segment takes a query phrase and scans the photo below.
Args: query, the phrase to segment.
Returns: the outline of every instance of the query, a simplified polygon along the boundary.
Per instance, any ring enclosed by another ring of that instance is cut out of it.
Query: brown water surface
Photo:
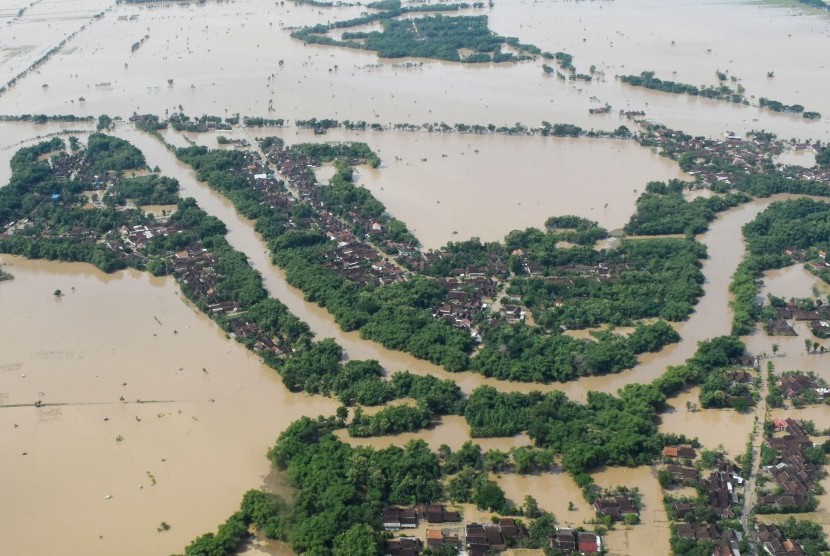
[[[698,438],[704,449],[715,450],[721,446],[726,453],[733,458],[743,452],[754,422],[753,414],[749,413],[743,414],[731,409],[701,409],[699,398],[700,388],[693,388],[669,401],[669,409],[660,416],[659,431],[665,433],[683,434],[690,438]],[[697,409],[687,407],[687,403],[694,404]]]
[[[263,452],[286,426],[301,415],[332,414],[336,402],[288,393],[275,373],[239,344],[227,339],[216,325],[182,301],[174,282],[131,271],[105,275],[89,265],[34,261],[3,255],[2,263],[16,279],[0,283],[0,302],[4,317],[0,322],[0,467],[4,470],[0,484],[0,530],[4,552],[15,554],[73,553],[80,554],[140,554],[177,552],[197,535],[213,529],[238,507],[241,492],[261,485],[270,468]],[[165,533],[155,532],[162,520],[172,527]],[[43,534],[42,524],[48,524],[50,534]],[[62,289],[62,297],[53,296],[54,289]]]
[[[387,125],[392,123],[457,122],[505,125],[568,122],[589,128],[613,129],[626,122],[617,115],[619,110],[647,110],[648,117],[692,133],[717,135],[726,130],[768,129],[788,137],[828,137],[827,119],[806,121],[802,117],[695,97],[656,92],[624,85],[613,76],[653,70],[662,78],[700,85],[718,85],[715,70],[728,72],[731,87],[743,86],[754,105],[761,96],[829,114],[830,104],[826,94],[830,78],[823,55],[830,43],[827,14],[801,6],[771,2],[684,2],[668,6],[657,0],[639,0],[624,3],[503,1],[489,9],[468,12],[489,15],[494,31],[539,45],[543,50],[570,52],[580,73],[589,73],[592,64],[598,72],[591,83],[559,80],[543,73],[541,60],[516,64],[460,64],[427,60],[421,66],[403,67],[404,60],[383,60],[371,52],[305,44],[290,37],[288,28],[359,16],[362,7],[345,7],[328,10],[289,3],[280,5],[264,0],[239,0],[232,2],[115,6],[4,95],[5,111],[16,113],[75,113],[129,115],[134,111],[162,114],[182,107],[187,113],[227,115],[237,113],[289,119],[319,117],[367,121]],[[6,46],[19,59],[13,69],[21,69],[85,22],[55,13],[51,20],[33,18],[12,24]],[[589,115],[588,109],[608,103],[614,108],[608,115]],[[89,10],[110,5],[100,0],[84,0]],[[148,34],[149,38],[134,52],[130,46]],[[55,12],[61,11],[62,3],[42,3]]]
[[[763,276],[764,286],[760,292],[766,303],[768,293],[785,299],[796,298],[815,298],[814,291],[820,293],[824,299],[830,290],[830,286],[811,273],[801,264],[795,264],[782,269],[767,271]]]
[[[373,53],[306,45],[289,37],[287,27],[358,16],[362,6],[332,9],[252,0],[149,6],[84,0],[36,3],[20,20],[3,19],[0,80],[4,83],[73,32],[80,31],[61,50],[0,97],[3,113],[89,114],[127,117],[134,113],[246,114],[288,119],[329,117],[381,123],[441,121],[505,125],[571,122],[587,129],[613,129],[628,122],[617,115],[618,109],[645,110],[649,118],[697,135],[765,128],[786,137],[828,139],[830,15],[790,3],[768,2],[561,2],[501,1],[486,12],[495,31],[550,50],[572,52],[578,71],[600,70],[592,83],[564,82],[543,75],[541,61],[505,66],[473,66],[431,61],[408,69],[398,60],[379,60]],[[303,414],[332,413],[334,401],[288,394],[274,373],[181,301],[174,283],[133,272],[104,275],[88,266],[38,262],[3,256],[4,267],[16,280],[0,283],[0,500],[0,536],[8,553],[161,554],[177,552],[196,535],[212,529],[237,507],[241,492],[261,485],[268,470],[263,451],[289,422]],[[430,247],[473,236],[496,240],[512,229],[541,225],[549,215],[576,213],[615,229],[627,220],[646,181],[682,176],[672,164],[628,142],[414,133],[337,133],[325,139],[358,139],[378,150],[385,163],[379,170],[359,169],[357,177]],[[268,288],[321,337],[334,337],[352,358],[377,358],[388,371],[403,369],[457,380],[467,393],[483,383],[514,391],[559,389],[580,400],[592,389],[613,392],[626,384],[649,381],[693,354],[698,341],[730,331],[728,282],[744,252],[739,230],[770,202],[757,201],[723,214],[700,239],[707,245],[705,296],[687,322],[676,325],[684,341],[642,358],[640,367],[619,374],[545,386],[488,380],[470,372],[455,374],[340,331],[329,314],[286,283],[249,221],[237,215],[228,201],[202,184],[156,140],[121,126],[116,132],[144,150],[149,164],[180,180],[183,193],[228,224],[230,243],[247,254]],[[697,84],[716,84],[715,70],[728,71],[755,98],[763,96],[826,114],[821,121],[702,99],[629,88],[613,76],[654,69],[661,78]],[[659,430],[698,436],[707,448],[722,444],[732,456],[743,451],[752,417],[725,410],[686,411],[685,401],[699,402],[694,389],[673,400]],[[612,531],[606,539],[613,553],[635,554],[639,545],[667,554],[667,536],[652,470],[639,468],[597,472],[598,484],[640,486],[647,504],[642,525]],[[593,514],[569,476],[556,473],[524,477],[507,474],[497,479],[514,502],[531,492],[564,523],[579,525]],[[771,354],[772,342],[781,346],[773,362],[777,370],[810,369],[829,379],[825,356],[805,353],[806,328],[798,325],[796,338],[770,338],[760,332],[745,338],[751,352]],[[21,144],[65,129],[91,129],[90,124],[1,124],[0,185],[9,181],[8,160]],[[441,424],[423,434],[366,441],[380,447],[417,437],[458,447],[470,434],[462,418],[445,417]],[[813,288],[799,270],[768,274],[769,291],[789,297]],[[481,441],[485,446],[507,448],[528,442],[521,437]],[[792,413],[812,417],[820,428],[829,427],[822,407]],[[588,108],[611,103],[612,113],[591,117]],[[178,146],[189,144],[180,133],[164,132],[165,139]],[[309,132],[279,131],[289,141],[309,139]],[[780,161],[810,165],[810,157],[784,155]],[[815,516],[828,525],[826,499]],[[101,19],[88,23],[92,14],[113,6]],[[133,53],[130,45],[147,35],[151,36]],[[162,520],[172,525],[165,533],[155,531]]]
[[[662,491],[657,480],[656,471],[652,466],[641,466],[634,468],[610,468],[593,474],[596,484],[604,488],[613,488],[619,486],[639,489],[642,501],[640,516],[641,523],[635,526],[615,525],[615,529],[607,533],[604,539],[612,554],[635,556],[639,554],[656,555],[670,554],[668,518],[662,502]]]

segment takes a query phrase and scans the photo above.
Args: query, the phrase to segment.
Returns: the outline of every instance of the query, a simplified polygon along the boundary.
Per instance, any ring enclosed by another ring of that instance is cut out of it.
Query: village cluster
[[[799,151],[816,153],[823,147],[819,142],[785,143],[780,141],[772,134],[761,132],[752,132],[746,140],[731,132],[725,132],[722,139],[688,135],[682,132],[635,118],[644,128],[644,132],[639,140],[643,145],[658,148],[665,154],[682,155],[679,161],[682,169],[698,180],[696,187],[711,188],[716,191],[726,189],[737,184],[740,177],[752,174],[763,174],[771,168],[784,172],[788,179],[816,180],[825,182],[830,180],[830,168],[806,167],[784,164],[775,160],[787,147]]]
[[[440,552],[445,547],[452,547],[457,550],[462,550],[470,556],[482,556],[503,551],[528,535],[528,531],[522,523],[513,518],[494,518],[491,523],[468,523],[464,526],[446,525],[462,521],[459,513],[447,510],[442,504],[420,505],[414,508],[388,507],[383,510],[383,527],[387,531],[407,530],[411,532],[388,539],[384,546],[384,553],[389,556],[416,556],[426,548]],[[556,535],[549,539],[549,546],[567,553],[578,551],[583,554],[599,554],[602,547],[601,537],[594,532],[561,527],[557,529]],[[634,512],[632,500],[626,499],[622,502],[630,507]],[[423,537],[414,535],[416,529]]]

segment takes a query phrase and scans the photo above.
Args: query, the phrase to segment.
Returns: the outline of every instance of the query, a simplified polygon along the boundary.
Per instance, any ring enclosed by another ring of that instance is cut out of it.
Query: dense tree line
[[[799,194],[830,197],[830,185],[820,181],[799,179],[787,175],[778,170],[769,170],[761,174],[754,173],[735,176],[735,181],[732,186],[736,190],[744,192],[755,197],[767,197],[771,195],[782,193]]]
[[[243,117],[243,124],[247,127],[282,127],[285,123],[285,119],[268,119],[260,117]]]
[[[768,108],[773,111],[777,112],[804,113],[804,108],[801,104],[788,105],[784,104],[779,101],[768,99],[762,96],[759,100],[759,106]]]
[[[305,342],[293,343],[295,352],[285,361],[272,360],[273,365],[281,375],[284,383],[291,390],[337,397],[347,406],[358,404],[366,406],[380,405],[394,399],[407,398],[418,400],[431,415],[461,414],[465,403],[460,388],[452,381],[414,375],[406,371],[393,373],[388,381],[383,379],[383,369],[376,360],[351,360],[343,362],[343,349],[332,339],[325,339],[315,343]],[[281,320],[288,319],[289,333],[285,332],[286,324],[278,325],[277,334],[290,340],[292,333],[294,338],[304,338],[306,325],[287,314]],[[271,315],[254,306],[253,310],[245,316],[259,323]]]
[[[805,250],[830,246],[830,204],[809,199],[798,199],[774,202],[753,221],[743,226],[743,234],[747,241],[747,252],[732,278],[730,289],[734,296],[731,303],[734,311],[733,322],[733,334],[745,334],[754,329],[755,323],[761,316],[761,307],[757,302],[757,296],[763,272],[792,264],[792,258],[783,253],[787,249]]]
[[[645,191],[637,200],[637,209],[625,227],[626,233],[639,235],[685,234],[691,236],[704,232],[718,213],[748,201],[749,197],[743,193],[698,197],[690,202],[685,199],[682,193],[684,183],[673,179],[667,184],[660,182],[650,182]]]
[[[0,241],[0,252],[22,256],[33,259],[43,259],[70,262],[88,262],[105,272],[113,272],[125,268],[126,264],[104,246],[96,245],[81,244],[71,238],[45,239],[28,236],[24,234],[16,234],[10,238]]]
[[[389,504],[433,503],[442,496],[439,460],[423,441],[412,441],[404,448],[394,447],[382,450],[350,447],[332,435],[330,426],[304,418],[289,426],[269,452],[269,458],[276,467],[285,471],[291,483],[300,490],[292,508],[296,524],[286,537],[296,552],[302,552],[330,546],[336,536],[358,523],[367,523],[378,529],[382,506]]]
[[[422,272],[427,275],[437,277],[446,277],[455,275],[455,271],[475,266],[482,267],[490,263],[507,259],[508,253],[504,245],[498,242],[490,242],[482,243],[477,236],[460,242],[449,242],[440,249],[440,256],[429,256]]]
[[[149,133],[153,133],[159,130],[167,128],[168,124],[166,121],[160,121],[160,119],[157,115],[151,114],[144,114],[140,115],[136,113],[129,119],[135,124],[136,129]]]
[[[108,171],[114,171],[118,172],[131,169],[139,169],[146,166],[146,161],[141,151],[127,141],[110,135],[96,133],[89,136],[86,148],[86,155],[92,171],[96,173],[102,174]]]
[[[560,334],[547,334],[539,328],[522,324],[494,326],[487,330],[483,346],[470,361],[472,369],[485,375],[505,380],[532,382],[570,381],[582,376],[610,374],[637,365],[636,355],[648,351],[657,351],[666,345],[679,340],[679,336],[666,322],[658,322],[651,325],[640,324],[632,335],[625,337],[608,331],[594,333],[595,340],[583,340]]]
[[[446,17],[439,14],[410,20],[404,19],[399,20],[389,19],[382,20],[383,32],[369,32],[365,38],[365,48],[376,51],[380,57],[391,58],[410,57],[433,58],[451,61],[462,61],[458,49],[470,49],[479,55],[465,60],[473,62],[511,61],[516,57],[500,53],[500,47],[505,42],[504,38],[496,36],[488,27],[487,16]]]
[[[374,168],[376,168],[380,165],[381,161],[379,157],[366,143],[358,142],[347,142],[333,143],[327,142],[325,143],[304,143],[293,145],[289,148],[289,151],[310,157],[321,162],[329,162],[339,158],[344,158],[352,164],[364,161]],[[316,127],[316,125],[312,125],[309,127]]]
[[[311,43],[370,50],[385,58],[417,57],[469,63],[493,62],[497,63],[527,60],[533,55],[541,54],[541,50],[533,45],[520,43],[518,39],[502,37],[489,30],[487,16],[447,16],[440,14],[409,19],[399,17],[408,13],[423,11],[457,11],[461,4],[417,6],[402,7],[394,2],[375,3],[386,7],[381,12],[369,14],[349,20],[306,27],[292,33],[292,37]],[[347,29],[376,22],[381,23],[382,31],[345,31],[339,40],[327,35],[332,29]],[[501,51],[502,46],[507,44],[515,48],[522,54]],[[461,56],[461,49],[472,51],[469,55]]]
[[[197,132],[205,132],[213,130],[230,130],[232,125],[238,124],[238,117],[233,117],[227,118],[223,121],[222,116],[208,115],[203,115],[192,118],[181,112],[171,114],[168,119],[169,126],[178,131]]]
[[[69,114],[68,115],[58,114],[54,115],[38,114],[23,114],[21,115],[0,115],[0,121],[7,122],[24,122],[45,123],[50,121],[67,122],[83,122],[92,121],[96,118],[92,115],[86,116],[81,116]]]
[[[151,175],[128,178],[109,188],[104,199],[104,203],[122,206],[130,199],[138,205],[163,205],[176,204],[179,198],[178,193],[179,185],[177,180],[170,178],[153,174]]]
[[[684,94],[738,103],[749,104],[741,92],[736,91],[725,85],[703,87],[699,87],[689,84],[664,80],[657,78],[654,71],[644,71],[639,76],[635,75],[624,75],[618,77],[622,82],[633,86],[640,87],[676,94]]]
[[[801,546],[807,556],[818,556],[830,549],[826,541],[826,535],[819,524],[805,520],[796,520],[793,516],[778,524],[778,525],[785,537],[796,540]]]
[[[365,415],[359,407],[356,411],[348,428],[349,434],[354,437],[366,437],[396,434],[403,432],[412,432],[429,427],[433,422],[433,414],[428,407],[420,404],[414,407],[406,405],[392,405],[384,408],[372,415]]]
[[[447,481],[447,497],[452,501],[458,503],[472,503],[482,510],[488,510],[503,514],[514,515],[519,511],[507,500],[503,491],[496,483],[489,479],[488,474],[481,469],[465,466],[456,474]]]
[[[552,233],[556,241],[564,241],[580,245],[593,246],[597,241],[609,237],[608,231],[599,226],[597,222],[582,217],[571,215],[549,217],[545,222],[545,228]]]
[[[13,237],[0,241],[0,252],[22,256],[33,259],[40,259],[55,260],[67,262],[89,262],[104,272],[113,272],[127,267],[126,263],[119,259],[106,247],[99,245],[92,246],[87,244],[81,244],[70,238],[44,239],[28,236],[24,234],[15,234]]]
[[[412,398],[423,403],[434,413],[440,415],[459,415],[463,414],[466,401],[460,388],[453,380],[441,380],[431,376],[419,376],[406,371],[392,373],[391,384],[396,398]]]
[[[701,407],[705,409],[712,408],[722,408],[731,407],[739,411],[745,411],[755,403],[755,392],[750,384],[742,382],[737,382],[729,378],[726,373],[711,373],[701,385],[700,398]]]
[[[304,346],[308,344],[312,334],[307,324],[291,313],[285,305],[277,299],[268,297],[249,306],[243,315],[232,315],[222,316],[216,319],[224,330],[230,331],[230,321],[241,318],[255,322],[263,332],[272,338],[278,338],[282,344],[293,346]],[[251,348],[255,341],[253,337],[241,341]]]
[[[691,312],[702,292],[703,278],[700,260],[705,257],[705,246],[692,240],[667,238],[624,240],[619,248],[599,251],[588,248],[558,249],[550,245],[549,238],[543,240],[530,247],[530,258],[541,264],[550,278],[518,276],[511,283],[507,291],[512,295],[519,296],[524,304],[533,310],[538,324],[554,331],[563,326],[570,328],[596,327],[602,324],[627,325],[639,319],[657,317],[674,321],[685,320]],[[528,245],[527,241],[519,241],[514,232],[508,238],[508,246]],[[583,269],[571,269],[566,265],[582,265]],[[606,272],[608,276],[604,279],[597,277]]]

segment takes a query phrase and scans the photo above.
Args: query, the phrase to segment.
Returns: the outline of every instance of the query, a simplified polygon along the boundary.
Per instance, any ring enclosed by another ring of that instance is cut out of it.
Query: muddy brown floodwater
[[[824,299],[830,291],[830,286],[805,269],[802,264],[796,264],[785,268],[766,272],[763,279],[764,283],[761,294],[765,301],[768,293],[785,299],[815,297],[815,292],[819,293]]]
[[[183,302],[173,279],[158,279],[133,271],[105,275],[89,265],[34,261],[3,255],[0,260],[16,279],[0,283],[0,345],[0,468],[4,469],[0,481],[0,536],[5,554],[158,554],[178,552],[197,535],[214,528],[236,510],[244,490],[260,487],[270,468],[264,452],[289,423],[302,415],[331,414],[336,405],[332,400],[288,393],[276,374],[242,346],[227,338],[215,324]],[[162,533],[155,530],[165,520],[172,528]],[[52,294],[58,288],[64,294],[58,298]]]
[[[646,110],[650,118],[698,135],[765,129],[790,137],[828,137],[827,120],[807,121],[797,115],[630,87],[614,78],[653,69],[660,78],[700,85],[717,85],[716,69],[727,73],[730,87],[744,86],[753,104],[762,96],[830,115],[830,101],[825,93],[830,85],[824,54],[830,44],[828,13],[778,2],[721,1],[667,5],[659,0],[639,0],[623,3],[578,3],[505,0],[488,9],[468,12],[488,15],[495,32],[538,45],[542,50],[570,52],[580,73],[596,69],[593,82],[562,81],[542,72],[542,61],[503,65],[450,63],[423,59],[423,65],[404,67],[405,60],[380,59],[371,52],[305,44],[290,37],[288,28],[359,16],[361,6],[325,10],[312,6],[256,0],[238,0],[232,3],[138,5],[125,3],[114,7],[70,40],[58,53],[4,95],[4,111],[15,113],[68,113],[129,115],[134,111],[160,114],[183,107],[188,113],[225,115],[237,113],[289,119],[323,117],[383,124],[437,122],[509,125],[570,122],[588,129],[613,129],[626,122],[618,117],[618,110]],[[40,3],[41,13],[28,15],[8,28],[6,65],[0,67],[3,82],[87,21],[68,16],[61,2]],[[83,0],[87,15],[112,5],[104,0]],[[613,109],[609,114],[589,116],[588,110],[609,103]],[[134,52],[130,46],[149,34],[149,38]],[[739,30],[731,22],[743,22]]]
[[[598,70],[590,84],[545,77],[540,61],[513,65],[463,65],[431,61],[410,68],[367,52],[312,46],[290,38],[287,28],[360,15],[361,6],[332,9],[263,0],[137,5],[100,0],[37,2],[16,20],[17,9],[3,11],[0,82],[5,83],[73,32],[74,38],[0,97],[2,114],[107,114],[127,118],[134,112],[245,115],[287,119],[332,117],[381,124],[439,122],[537,126],[543,121],[610,130],[628,123],[618,110],[645,110],[650,119],[697,135],[765,129],[785,137],[829,139],[830,72],[824,71],[830,39],[830,14],[778,1],[660,2],[546,2],[504,0],[485,10],[495,31],[550,50],[570,52],[580,73]],[[107,276],[86,265],[36,262],[5,256],[1,260],[16,279],[0,284],[0,535],[3,553],[164,554],[180,551],[194,536],[212,529],[236,508],[242,491],[262,484],[269,467],[263,453],[289,422],[303,414],[332,413],[333,401],[288,394],[275,374],[182,301],[174,282],[128,271]],[[672,164],[628,142],[536,138],[335,131],[323,139],[359,139],[381,152],[383,168],[358,170],[359,180],[418,233],[427,248],[472,236],[496,240],[512,229],[541,225],[549,215],[576,213],[615,229],[625,223],[646,180],[683,177]],[[581,401],[590,389],[612,392],[629,383],[649,381],[693,354],[698,341],[730,331],[728,281],[744,252],[739,230],[771,201],[759,201],[724,213],[700,239],[707,247],[705,295],[688,321],[677,325],[683,342],[642,358],[640,367],[614,375],[546,386],[499,382],[471,373],[455,374],[340,331],[327,311],[305,301],[270,262],[264,243],[227,201],[201,183],[156,140],[119,125],[116,132],[141,147],[151,165],[180,180],[183,193],[228,224],[230,243],[247,254],[268,288],[321,337],[334,337],[352,358],[376,358],[387,368],[456,379],[467,393],[483,383],[514,391],[559,389]],[[597,484],[639,486],[647,503],[642,525],[612,531],[606,538],[613,554],[666,554],[668,542],[656,479],[649,468],[599,470]],[[655,70],[658,77],[700,85],[717,85],[716,70],[727,72],[729,86],[743,85],[753,104],[762,96],[824,113],[818,122],[745,106],[631,88],[613,76]],[[708,448],[721,444],[733,455],[745,445],[752,417],[725,411],[686,412],[686,401],[697,403],[696,389],[673,400],[659,430],[697,435]],[[529,491],[563,523],[578,525],[593,515],[572,480],[562,472],[525,477],[505,474],[497,480],[516,503]],[[781,348],[771,360],[778,370],[809,369],[830,380],[826,355],[805,353],[806,328],[798,326],[798,338],[770,338],[760,332],[745,338],[751,352],[771,354],[772,342]],[[19,146],[64,129],[94,129],[94,124],[0,124],[0,185],[9,180],[8,160]],[[434,444],[461,445],[470,432],[461,418],[447,417],[433,431],[361,441],[378,447],[418,437]],[[802,270],[792,268],[767,275],[768,291],[787,297],[811,293],[815,282]],[[790,413],[814,419],[820,429],[830,426],[823,408]],[[522,437],[482,441],[485,446],[504,449],[529,442]],[[788,151],[779,160],[810,166],[813,155]],[[292,128],[277,132],[290,141],[307,140],[312,135]],[[188,143],[180,133],[164,132],[166,140],[180,147]],[[592,117],[587,109],[610,103],[611,113]],[[827,494],[815,517],[827,527]],[[168,532],[155,531],[163,520],[172,526]],[[149,35],[136,51],[130,46]],[[109,10],[90,24],[90,16]]]
[[[325,140],[365,142],[379,154],[383,162],[380,168],[360,167],[355,179],[386,205],[389,212],[406,223],[427,249],[436,249],[449,242],[478,237],[483,241],[501,241],[509,231],[531,227],[542,228],[547,217],[563,214],[577,214],[597,221],[609,230],[621,228],[634,212],[636,200],[648,182],[688,178],[673,161],[659,156],[631,141],[560,138],[387,132],[351,132],[336,130],[326,133]],[[280,135],[290,143],[318,140],[309,131],[284,130],[280,133],[257,128],[246,130],[248,136]]]
[[[518,384],[489,380],[472,373],[450,374],[430,364],[396,352],[391,352],[374,343],[361,340],[357,334],[341,332],[327,312],[303,300],[302,293],[286,284],[283,274],[271,264],[264,244],[254,231],[251,222],[238,216],[228,201],[195,179],[191,170],[177,161],[163,145],[153,138],[122,126],[116,132],[137,145],[145,154],[150,165],[159,165],[163,173],[180,180],[183,195],[195,197],[209,213],[217,215],[228,224],[230,243],[248,254],[254,267],[262,272],[268,290],[287,304],[291,310],[308,322],[319,337],[332,336],[345,347],[350,357],[378,359],[389,370],[407,368],[415,372],[457,379],[467,392],[482,384],[492,384],[502,389],[519,391],[560,389],[577,399],[583,399],[590,388],[611,392],[628,383],[648,381],[659,375],[667,364],[680,363],[693,353],[698,340],[728,332],[731,315],[727,308],[729,279],[743,252],[742,241],[719,241],[724,237],[739,237],[740,227],[761,211],[772,199],[752,203],[727,212],[715,221],[710,232],[700,238],[708,246],[710,257],[704,265],[706,295],[689,321],[678,326],[683,338],[682,342],[665,350],[660,354],[647,356],[638,368],[608,377],[589,377],[572,383],[551,385]],[[88,546],[89,538],[78,534],[79,546],[93,550],[100,546],[106,547],[107,529],[104,525],[110,524],[109,538],[139,542],[148,523],[154,527],[164,520],[175,527],[166,533],[155,533],[152,527],[147,547],[152,548],[154,542],[181,547],[196,534],[209,529],[229,514],[238,502],[238,496],[245,488],[257,486],[267,469],[267,463],[262,456],[264,449],[284,426],[303,411],[314,415],[333,411],[334,403],[329,400],[314,398],[313,403],[303,405],[302,398],[288,398],[275,375],[239,346],[223,339],[221,332],[204,317],[187,308],[175,294],[173,282],[167,282],[168,296],[164,310],[168,312],[184,311],[187,316],[204,329],[213,340],[196,339],[191,342],[186,335],[176,335],[175,342],[184,347],[187,356],[182,355],[182,363],[166,363],[155,370],[160,371],[165,367],[174,377],[195,375],[202,381],[207,380],[197,372],[204,364],[190,361],[188,357],[200,357],[208,352],[202,351],[202,345],[214,345],[220,352],[229,350],[248,363],[234,366],[239,374],[246,372],[267,381],[276,398],[284,401],[284,407],[266,402],[267,408],[260,410],[245,405],[243,393],[235,402],[239,404],[239,410],[229,409],[240,421],[247,417],[255,424],[269,421],[269,415],[278,414],[270,419],[270,427],[260,431],[262,436],[255,435],[251,424],[240,425],[247,434],[234,436],[234,440],[245,445],[238,449],[249,452],[251,460],[245,463],[255,469],[234,471],[234,479],[245,484],[228,486],[227,498],[214,504],[203,504],[203,511],[210,515],[202,515],[198,512],[190,512],[187,519],[177,517],[173,507],[148,505],[144,515],[145,523],[133,521],[130,527],[109,510],[117,504],[103,505],[101,501],[109,503],[116,501],[115,488],[107,473],[95,473],[96,480],[79,481],[76,489],[73,483],[67,492],[69,499],[85,496],[83,490],[95,490],[98,497],[92,497],[102,512],[100,531],[92,536],[96,542]],[[64,422],[66,414],[73,415],[72,422],[79,423],[79,431],[64,431],[62,437],[76,441],[90,434],[87,429],[99,419],[108,426],[122,422],[125,430],[131,431],[129,436],[121,431],[111,435],[113,427],[103,429],[97,439],[99,452],[93,452],[91,459],[99,462],[109,460],[108,470],[110,474],[135,480],[149,477],[147,471],[158,477],[155,467],[165,470],[169,467],[149,465],[154,461],[135,457],[125,462],[114,460],[110,454],[119,455],[133,443],[138,444],[136,437],[147,443],[140,446],[141,452],[156,455],[166,447],[190,450],[189,457],[207,458],[202,451],[210,449],[205,446],[194,447],[181,442],[178,436],[184,429],[192,437],[192,427],[208,429],[204,424],[223,398],[211,391],[201,399],[204,409],[189,397],[201,410],[198,414],[188,414],[182,407],[183,414],[178,413],[178,406],[165,417],[155,417],[154,425],[158,427],[171,422],[187,422],[188,429],[168,427],[171,438],[166,444],[160,432],[160,440],[153,449],[149,445],[151,439],[136,434],[142,431],[141,426],[151,420],[144,415],[132,415],[128,408],[148,408],[150,405],[122,405],[116,399],[123,394],[116,390],[109,399],[121,411],[108,421],[102,421],[107,406],[49,406],[37,410],[33,407],[17,408],[5,411],[38,412],[38,424],[44,418],[40,414],[44,412],[49,420],[53,412],[58,415],[57,422]],[[9,285],[29,292],[29,296],[41,296],[40,301],[50,308],[59,307],[73,298],[68,296],[59,300],[53,299],[50,292],[54,290],[62,269],[69,268],[84,275],[94,276],[101,280],[91,305],[97,307],[103,297],[123,298],[135,304],[145,297],[144,293],[122,294],[110,284],[128,283],[127,278],[113,279],[100,274],[84,265],[63,265],[52,263],[36,263],[12,258],[15,263],[7,269],[17,275],[17,279],[0,287],[9,290]],[[590,517],[590,508],[585,507],[578,489],[571,479],[564,473],[547,474],[524,477],[507,474],[498,479],[509,496],[519,504],[527,492],[537,493],[541,506],[554,511],[563,521],[577,525]],[[730,451],[737,450],[745,442],[748,420],[733,412],[700,411],[690,415],[684,413],[684,402],[682,398],[674,401],[677,409],[664,417],[662,430],[697,435],[708,446],[723,444]],[[461,418],[448,417],[435,429],[424,433],[350,442],[380,446],[403,443],[410,438],[424,438],[432,445],[447,443],[455,447],[469,437],[469,429]],[[60,391],[63,400],[74,401],[71,388],[64,392],[52,378],[43,382],[43,387],[34,392],[19,388],[32,382],[14,383],[4,389],[7,399],[4,403],[33,403],[39,391]],[[116,313],[122,320],[108,323],[107,329],[111,335],[120,329],[129,338],[128,342],[137,348],[135,360],[140,360],[139,353],[150,348],[135,341],[130,331],[142,329],[127,318],[133,314],[128,307]],[[483,441],[483,446],[504,449],[529,442],[523,436],[511,439],[496,439]],[[102,346],[121,345],[117,340],[88,330],[84,336]],[[42,330],[31,334],[38,338],[59,339],[72,336],[61,328],[52,331]],[[213,472],[218,473],[213,479],[218,480],[219,466],[210,465],[196,469],[191,459],[187,460],[193,469],[193,474],[202,477]],[[148,489],[146,484],[142,490],[137,487],[140,482],[134,485],[136,493],[126,489],[127,494],[117,490],[118,499],[141,500],[140,496]],[[110,363],[112,367],[122,368],[125,361],[132,361],[121,350],[117,350]],[[631,532],[619,533],[621,546],[628,546],[637,540],[636,529]],[[155,280],[133,273],[119,273],[119,277],[126,276],[138,283],[156,284]],[[43,481],[54,489],[63,488],[64,473]],[[141,367],[124,376],[125,380],[114,384],[135,384],[134,373],[142,377],[145,370]],[[41,265],[49,271],[44,274],[29,274],[24,269]],[[185,488],[189,483],[170,470],[176,485]],[[41,491],[27,487],[15,492],[21,497]],[[179,501],[193,500],[180,491],[169,495]],[[798,350],[784,342],[782,352],[796,354]],[[19,334],[22,330],[16,317],[8,320]],[[210,447],[221,445],[219,436],[207,439]],[[222,375],[231,382],[247,375],[241,374]],[[153,382],[166,393],[170,390],[164,381]],[[15,446],[11,454],[29,452],[26,447]],[[76,462],[70,458],[66,462],[79,466],[88,464],[88,459]],[[159,456],[159,463],[166,465],[172,461],[165,456]],[[36,446],[51,444],[53,438],[47,437]],[[576,511],[568,511],[568,501],[575,501]],[[14,523],[19,527],[24,526],[24,520],[19,516]],[[176,371],[179,367],[196,370],[190,373]],[[25,311],[16,312],[13,306],[9,315],[26,314]],[[135,399],[151,399],[148,394],[140,394]],[[61,320],[51,319],[51,324],[60,327]],[[28,462],[34,459],[21,454],[20,458]],[[626,470],[608,470],[612,477],[615,471],[624,474]],[[186,330],[187,324],[181,323],[176,329]],[[201,391],[189,385],[188,393]],[[646,495],[652,498],[657,495],[650,489]],[[648,488],[648,481],[642,480],[643,490]],[[624,484],[625,478],[622,474],[617,484]],[[221,422],[228,431],[229,420]],[[87,317],[79,317],[77,322],[86,322]],[[71,326],[71,322],[63,321],[62,327]],[[716,431],[721,435],[710,436],[710,431]],[[120,434],[125,438],[119,442],[115,439]],[[6,374],[5,379],[10,380],[14,374]],[[161,492],[161,482],[154,488]],[[8,364],[13,366],[18,362],[9,360]],[[42,276],[39,282],[31,276]],[[165,412],[157,411],[149,415],[157,415]],[[28,422],[21,418],[21,427]],[[13,394],[15,402],[7,401]],[[35,426],[33,422],[27,424],[34,430]],[[153,468],[137,470],[138,466]],[[136,416],[142,419],[141,423],[134,420]],[[104,306],[111,307],[110,303],[104,301]],[[104,499],[109,494],[113,495],[112,499]],[[28,476],[22,470],[22,479]],[[127,402],[133,398],[125,395]],[[818,356],[811,361],[818,363]],[[23,505],[25,500],[15,501]],[[152,321],[147,326],[158,324]],[[72,282],[83,282],[80,278]],[[169,461],[160,462],[161,457]],[[81,381],[72,384],[85,384]],[[231,466],[224,469],[237,469]]]

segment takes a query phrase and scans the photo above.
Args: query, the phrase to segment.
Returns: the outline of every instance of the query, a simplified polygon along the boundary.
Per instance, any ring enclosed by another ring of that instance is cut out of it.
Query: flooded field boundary
[[[0,86],[0,97],[35,70],[40,66],[48,62],[51,57],[58,52],[77,36],[85,30],[95,22],[101,20],[106,14],[114,9],[114,4],[104,10],[93,15],[90,19],[79,28],[69,34],[34,61],[27,67],[9,80],[2,86]]]

